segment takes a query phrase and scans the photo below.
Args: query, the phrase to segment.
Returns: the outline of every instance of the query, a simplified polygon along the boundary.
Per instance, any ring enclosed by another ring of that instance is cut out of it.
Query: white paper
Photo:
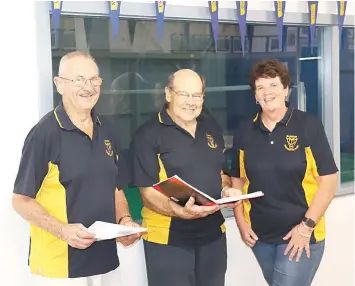
[[[255,198],[264,196],[264,193],[260,191],[257,191],[252,193],[238,196],[222,198],[214,201],[218,204],[223,204],[232,202],[236,202],[241,200]]]
[[[138,233],[146,232],[148,228],[135,227],[131,227],[117,224],[109,223],[101,221],[97,221],[94,223],[88,228],[89,232],[93,233],[95,236],[97,240],[104,240],[116,238]]]

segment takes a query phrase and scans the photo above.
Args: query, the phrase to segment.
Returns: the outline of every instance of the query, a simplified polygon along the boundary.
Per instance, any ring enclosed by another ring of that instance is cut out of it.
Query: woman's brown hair
[[[279,77],[282,84],[284,88],[289,87],[290,83],[290,78],[289,73],[287,69],[284,64],[282,64],[279,60],[275,59],[270,59],[272,60],[266,60],[258,62],[254,65],[250,74],[250,80],[249,84],[253,92],[255,92],[255,81],[259,79],[260,78],[272,78]]]

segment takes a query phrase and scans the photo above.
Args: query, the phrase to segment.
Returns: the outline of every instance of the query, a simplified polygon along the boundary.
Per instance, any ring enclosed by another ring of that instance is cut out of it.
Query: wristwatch
[[[304,217],[303,220],[302,220],[305,225],[310,228],[314,228],[316,224],[315,221],[314,221],[310,218]]]

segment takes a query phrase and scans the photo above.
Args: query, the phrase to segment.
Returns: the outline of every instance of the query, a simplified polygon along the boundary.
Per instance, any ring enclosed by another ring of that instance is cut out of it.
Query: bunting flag
[[[238,20],[240,32],[241,42],[243,56],[245,53],[245,40],[246,26],[247,8],[248,2],[246,1],[236,1],[237,13]]]
[[[62,8],[63,1],[51,1],[52,15],[52,26],[55,33],[56,36],[58,31],[58,30],[60,27],[60,16]]]
[[[110,16],[111,26],[112,28],[113,38],[116,39],[118,34],[119,28],[119,19],[120,11],[121,1],[108,1],[109,12]]]
[[[215,50],[217,51],[218,36],[219,32],[218,13],[218,1],[208,1],[209,5],[209,9],[211,17],[211,21],[213,36],[215,44]]]
[[[275,13],[277,26],[278,32],[278,36],[279,50],[282,51],[283,43],[283,24],[286,1],[274,1]]]
[[[164,16],[166,5],[166,1],[155,1],[156,14],[157,20],[158,38],[160,40],[162,39],[163,35]]]
[[[338,22],[339,32],[339,36],[340,48],[342,45],[342,30],[343,28],[345,15],[346,11],[347,1],[337,1],[338,13]]]
[[[313,53],[314,40],[315,36],[317,19],[318,5],[318,1],[308,1],[309,14],[310,22],[310,37],[311,53]]]

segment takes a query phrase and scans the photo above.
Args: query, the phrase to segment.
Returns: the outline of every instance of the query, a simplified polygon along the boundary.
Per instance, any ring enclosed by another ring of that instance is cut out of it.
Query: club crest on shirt
[[[299,148],[298,141],[298,136],[294,135],[286,135],[286,143],[288,144],[284,144],[285,149],[289,151],[295,151]]]
[[[107,155],[111,157],[112,155],[113,157],[113,152],[110,140],[104,140],[105,146],[106,146],[106,150],[105,150]]]
[[[217,145],[214,141],[213,137],[211,135],[207,134],[206,134],[208,145],[209,147],[214,149],[217,148]]]

